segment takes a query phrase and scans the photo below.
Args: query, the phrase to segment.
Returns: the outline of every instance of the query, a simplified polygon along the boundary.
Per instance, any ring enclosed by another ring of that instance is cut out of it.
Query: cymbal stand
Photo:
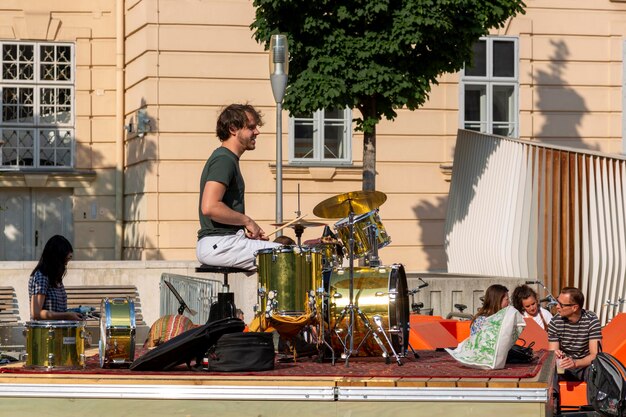
[[[297,240],[297,244],[300,248],[301,244],[301,237],[305,228],[302,225],[296,224],[294,230]],[[301,216],[300,203],[300,185],[298,182],[297,187],[297,209],[295,213],[297,218]]]
[[[299,248],[301,245],[301,238],[303,234],[304,230],[304,226],[297,224],[294,226],[294,230],[297,240],[297,244]]]
[[[325,330],[325,317],[327,316],[326,311],[328,308],[328,298],[329,294],[325,292],[324,285],[322,281],[322,287],[317,289],[318,296],[321,300],[321,311],[319,319],[319,327],[318,344],[319,348],[318,351],[324,347],[319,344],[320,339],[324,345],[330,350],[332,357],[331,361],[332,365],[335,365],[335,353],[332,347],[326,339]],[[322,274],[325,272],[323,270]],[[322,355],[317,356],[321,357]]]
[[[357,352],[371,334],[383,352],[383,355],[388,363],[389,359],[389,355],[387,350],[365,314],[354,304],[354,247],[355,243],[354,234],[354,212],[351,206],[348,217],[349,231],[349,301],[342,311],[340,318],[336,323],[335,328],[335,333],[337,334],[336,325],[341,323],[347,314],[349,314],[349,322],[346,343],[340,339],[344,349],[345,365],[349,367],[349,359],[351,355]],[[359,317],[368,331],[357,348],[354,348],[355,312]]]
[[[354,246],[355,242],[354,237],[354,212],[350,203],[350,209],[348,218],[349,228],[349,302],[346,307],[350,313],[348,330],[349,348],[346,350],[344,345],[345,361],[345,365],[349,367],[349,358],[352,353],[354,353],[354,347],[355,307],[353,303],[354,299]]]

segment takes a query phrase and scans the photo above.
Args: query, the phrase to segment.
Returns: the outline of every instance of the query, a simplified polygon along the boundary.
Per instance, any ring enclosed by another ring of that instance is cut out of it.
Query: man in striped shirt
[[[584,296],[578,288],[572,287],[564,287],[557,298],[557,313],[549,323],[548,328],[549,349],[555,351],[558,366],[565,370],[562,380],[584,380],[586,370],[597,355],[599,343],[602,337],[600,323],[595,313],[583,309],[584,301]]]

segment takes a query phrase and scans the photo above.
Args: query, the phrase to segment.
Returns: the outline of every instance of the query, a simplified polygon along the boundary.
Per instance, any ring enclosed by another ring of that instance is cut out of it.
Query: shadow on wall
[[[155,217],[155,213],[150,213],[147,202],[148,182],[148,177],[156,174],[158,161],[157,137],[148,133],[158,131],[156,119],[148,110],[145,101],[142,97],[140,106],[131,118],[131,122],[134,126],[133,130],[127,134],[127,141],[125,147],[126,156],[124,206],[124,248],[123,259],[130,260],[162,260],[158,243],[152,240],[148,235],[147,220]],[[157,249],[149,254],[144,254],[145,249]],[[143,130],[146,134],[138,134]]]
[[[445,271],[447,268],[446,264],[447,262],[444,251],[444,246],[441,244],[435,244],[432,242],[444,242],[444,227],[440,220],[445,218],[447,210],[448,196],[441,196],[436,198],[436,202],[424,201],[412,208],[416,220],[420,222],[422,231],[422,235],[429,235],[428,242],[423,241],[415,243],[422,245],[422,250],[426,255],[427,264],[424,271]]]
[[[582,96],[568,84],[564,77],[568,64],[570,53],[566,43],[562,40],[553,40],[549,43],[554,47],[554,51],[549,61],[548,72],[540,69],[530,75],[534,81],[537,98],[536,107],[545,118],[545,122],[538,133],[532,138],[540,141],[556,145],[582,148],[596,151],[600,148],[585,143],[578,129],[581,125],[583,118],[589,111]]]
[[[541,131],[531,139],[562,146],[576,147],[581,149],[598,150],[598,146],[592,146],[583,142],[579,129],[583,118],[589,111],[582,96],[573,88],[567,84],[564,75],[570,53],[565,42],[561,40],[551,42],[555,49],[550,59],[547,72],[540,69],[531,75],[534,80],[536,94],[538,98],[536,106],[545,119]],[[437,197],[437,203],[422,202],[413,208],[416,218],[423,222],[429,219],[442,218],[447,218],[449,196]],[[420,242],[424,247],[428,257],[428,270],[435,270],[446,269],[447,260],[444,252],[445,244],[445,231],[443,225],[440,230],[430,232],[440,233],[443,246],[435,245],[426,246],[426,242]],[[485,167],[496,147],[477,154],[473,154],[473,167],[470,171],[474,174],[473,185],[478,184],[485,171]],[[463,189],[467,204],[462,207],[453,207],[455,218],[459,221],[465,218],[474,196],[475,187]],[[456,168],[468,162],[459,159],[455,162]],[[455,148],[455,155],[460,150]]]
[[[93,256],[97,254],[99,248],[95,240],[97,235],[96,228],[88,228],[95,233],[86,233],[82,226],[102,220],[109,222],[114,215],[108,214],[99,219],[97,212],[92,215],[96,195],[107,197],[113,194],[114,187],[107,172],[103,170],[106,180],[86,185],[90,188],[98,187],[98,191],[74,189],[70,184],[74,179],[71,175],[57,179],[51,174],[64,173],[74,157],[76,172],[91,170],[95,167],[103,167],[106,159],[102,153],[94,148],[89,141],[79,143],[70,131],[61,129],[40,129],[38,138],[32,138],[31,144],[38,140],[40,147],[38,154],[33,154],[31,148],[18,149],[20,145],[32,146],[22,136],[17,143],[6,142],[8,146],[16,149],[13,154],[10,149],[4,154],[16,159],[4,159],[4,163],[20,170],[28,170],[30,175],[26,180],[28,184],[23,187],[11,187],[3,188],[0,197],[0,260],[15,261],[38,259],[47,240],[55,234],[64,234],[77,249],[77,258]],[[55,115],[59,118],[64,117],[64,112]],[[76,234],[80,234],[81,240],[77,243]],[[82,195],[79,199],[73,198],[74,195]],[[40,168],[33,168],[36,162]],[[48,185],[52,181],[58,185]],[[108,171],[114,173],[114,167]]]

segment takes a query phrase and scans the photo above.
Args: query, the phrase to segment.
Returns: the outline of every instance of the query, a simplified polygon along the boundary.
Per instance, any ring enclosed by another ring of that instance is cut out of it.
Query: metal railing
[[[177,314],[180,306],[180,303],[173,292],[167,286],[164,281],[169,282],[191,310],[198,313],[193,316],[187,309],[182,313],[194,322],[194,324],[205,324],[209,317],[209,313],[212,302],[216,301],[218,292],[221,287],[221,281],[199,278],[167,273],[161,274],[160,291],[160,316]]]

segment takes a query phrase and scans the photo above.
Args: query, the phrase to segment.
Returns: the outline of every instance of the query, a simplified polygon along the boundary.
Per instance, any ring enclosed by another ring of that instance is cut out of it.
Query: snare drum
[[[134,361],[135,351],[135,338],[136,326],[134,302],[128,297],[124,298],[103,299],[101,305],[99,353],[101,367],[118,366],[129,366]]]
[[[360,258],[366,256],[373,248],[368,237],[368,230],[372,228],[376,229],[375,241],[379,250],[390,243],[390,238],[383,225],[378,214],[378,209],[373,211],[354,217],[354,258]],[[350,228],[348,222],[349,218],[344,218],[334,225],[336,231],[339,237],[347,249],[349,254]]]
[[[27,356],[25,366],[27,368],[42,368],[48,370],[56,369],[61,370],[69,370],[85,368],[85,356],[84,352],[86,336],[84,321],[32,321],[25,324]]]
[[[275,305],[274,314],[289,316],[298,316],[305,313],[310,290],[316,290],[321,287],[322,277],[321,272],[322,268],[321,255],[315,248],[309,248],[294,246],[278,246],[280,247],[262,249],[256,252],[256,262],[257,266],[260,309],[261,313],[268,312],[268,299],[272,298]]]
[[[374,319],[374,315],[380,315],[383,329],[390,338],[395,351],[399,354],[406,351],[408,344],[409,304],[407,283],[404,268],[400,263],[389,266],[381,266],[376,268],[362,267],[355,267],[353,292],[354,296],[354,303],[366,316],[373,328],[377,329]],[[334,348],[343,351],[346,340],[349,321],[349,314],[342,315],[344,309],[349,303],[349,269],[339,269],[333,271],[330,280],[330,305],[329,309],[331,336],[331,343]],[[372,336],[368,337],[358,351],[359,356],[378,356],[383,352]],[[354,341],[354,347],[359,346],[368,332],[359,316],[355,314]],[[387,349],[385,338],[381,337]]]

